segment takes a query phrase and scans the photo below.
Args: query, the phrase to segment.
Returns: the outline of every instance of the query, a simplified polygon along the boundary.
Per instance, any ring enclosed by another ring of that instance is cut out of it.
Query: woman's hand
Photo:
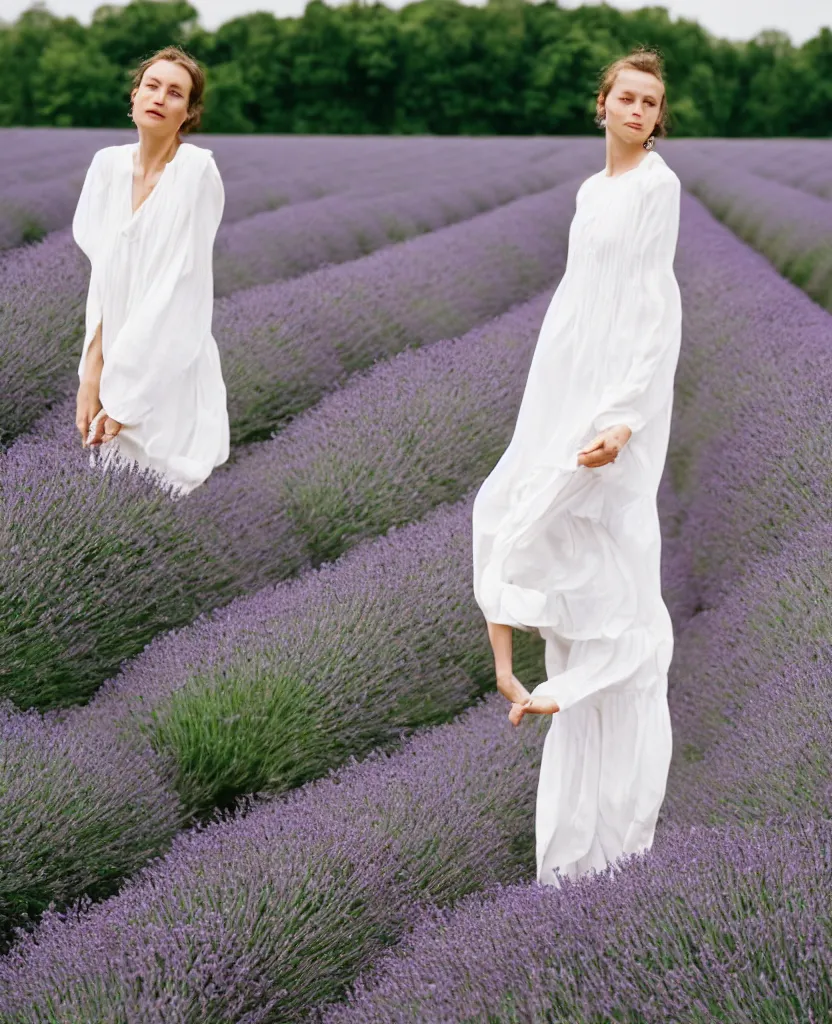
[[[111,440],[119,433],[122,428],[122,424],[108,416],[105,410],[102,407],[90,424],[89,433],[86,444],[90,446],[98,446]]]
[[[85,380],[80,384],[77,394],[76,407],[76,426],[81,435],[82,446],[86,447],[90,425],[102,407],[99,397],[99,390],[97,382]]]
[[[604,430],[578,452],[578,464],[590,468],[596,468],[615,461],[621,450],[633,434],[627,425],[615,425]]]

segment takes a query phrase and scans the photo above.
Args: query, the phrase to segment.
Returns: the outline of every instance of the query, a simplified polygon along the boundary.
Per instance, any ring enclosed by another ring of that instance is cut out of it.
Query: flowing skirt
[[[547,679],[530,689],[531,695],[554,697],[561,710],[553,715],[543,750],[536,805],[537,876],[541,883],[558,885],[557,872],[571,878],[610,866],[617,858],[650,849],[665,791],[672,750],[672,733],[667,698],[667,676],[674,644],[672,621],[661,594],[660,567],[661,540],[656,498],[668,438],[671,408],[670,400],[663,414],[630,440],[614,463],[594,469],[571,464],[571,454],[554,461],[517,436],[478,493],[473,512],[475,594],[486,619],[539,633],[545,641]]]
[[[538,882],[559,886],[557,873],[570,878],[605,869],[620,857],[648,850],[652,845],[657,819],[663,800],[672,751],[672,733],[666,694],[667,667],[672,651],[672,640],[659,640],[652,649],[648,635],[604,643],[566,640],[543,628],[547,674],[552,681],[572,675],[612,683],[553,716],[544,744],[536,802],[536,857]],[[628,646],[631,662],[622,664],[615,647]],[[646,656],[639,662],[639,649]]]

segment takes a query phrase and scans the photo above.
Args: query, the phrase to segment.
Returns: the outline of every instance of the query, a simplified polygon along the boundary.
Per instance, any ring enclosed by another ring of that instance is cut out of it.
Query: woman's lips
[[[164,119],[164,115],[163,115],[156,111],[151,110],[146,112],[149,113],[147,114],[157,117],[161,119]]]

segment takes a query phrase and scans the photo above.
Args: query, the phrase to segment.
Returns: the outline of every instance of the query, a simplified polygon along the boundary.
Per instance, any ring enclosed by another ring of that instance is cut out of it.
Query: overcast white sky
[[[673,18],[683,17],[699,21],[710,32],[725,38],[747,40],[766,28],[774,28],[787,32],[796,45],[817,34],[821,25],[832,26],[832,5],[829,0],[663,0],[657,0],[657,5],[666,6]],[[268,10],[279,16],[297,16],[303,12],[306,0],[190,0],[199,13],[202,25],[210,31],[235,16],[258,10]],[[100,0],[47,0],[47,8],[59,16],[71,15],[88,24],[92,11],[100,4]],[[31,5],[30,0],[0,0],[0,17],[10,22]],[[636,9],[647,4],[633,0],[619,0],[611,5],[623,9]],[[580,6],[580,0],[561,0],[561,6],[570,8]],[[400,7],[405,0],[387,0],[389,6]]]

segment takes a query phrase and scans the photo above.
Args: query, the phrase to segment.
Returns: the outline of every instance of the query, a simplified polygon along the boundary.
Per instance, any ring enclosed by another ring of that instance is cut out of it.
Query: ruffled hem
[[[537,877],[544,884],[557,884],[555,871],[572,878],[610,866],[620,857],[649,850],[664,797],[672,751],[672,733],[667,697],[667,672],[672,652],[672,639],[667,634],[668,623],[659,619],[649,628],[637,628],[613,645],[596,641],[571,645],[565,669],[534,689],[531,694],[553,696],[570,712],[554,714],[544,743],[537,797],[536,822]],[[549,635],[546,652],[555,639]]]

